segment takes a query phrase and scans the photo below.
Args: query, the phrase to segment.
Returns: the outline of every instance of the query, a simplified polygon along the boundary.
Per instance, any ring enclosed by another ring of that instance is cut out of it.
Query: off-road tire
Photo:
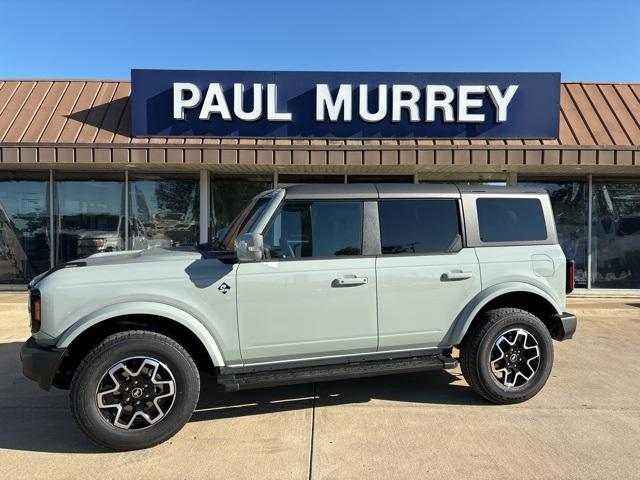
[[[180,430],[190,418],[198,402],[200,387],[200,378],[196,364],[186,350],[179,344],[167,336],[155,332],[143,330],[132,330],[112,334],[98,344],[85,356],[76,369],[72,378],[70,390],[70,404],[73,417],[80,429],[96,444],[110,450],[126,451],[147,448],[166,441]],[[97,391],[99,383],[105,374],[112,366],[125,359],[139,356],[150,357],[158,360],[169,368],[175,380],[175,394],[173,402],[165,416],[156,423],[145,428],[134,430],[126,430],[113,425],[102,414],[97,402]]]
[[[460,362],[463,375],[466,381],[475,392],[494,404],[511,404],[523,402],[535,396],[544,386],[551,372],[554,354],[552,340],[548,330],[540,319],[531,313],[521,309],[513,308],[499,308],[482,313],[480,317],[476,319],[465,336],[460,346]],[[515,328],[522,328],[535,337],[540,349],[540,362],[536,372],[526,384],[519,387],[506,387],[497,380],[491,369],[490,360],[491,351],[496,341],[504,331]]]

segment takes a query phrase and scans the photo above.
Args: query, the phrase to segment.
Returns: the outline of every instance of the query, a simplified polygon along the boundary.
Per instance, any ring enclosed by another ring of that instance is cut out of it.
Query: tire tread
[[[477,393],[489,401],[496,404],[510,404],[523,402],[532,397],[537,391],[532,394],[525,390],[521,395],[511,395],[507,396],[490,390],[482,379],[479,368],[480,364],[477,359],[479,349],[488,332],[498,323],[516,315],[523,317],[541,327],[543,331],[548,332],[541,320],[530,312],[522,309],[510,307],[503,307],[484,312],[471,326],[460,346],[460,364],[462,373],[469,386]],[[550,335],[547,340],[551,341]]]

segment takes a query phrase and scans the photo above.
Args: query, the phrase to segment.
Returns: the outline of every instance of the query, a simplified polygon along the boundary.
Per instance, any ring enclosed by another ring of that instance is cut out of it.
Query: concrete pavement
[[[431,372],[259,390],[222,395],[215,392],[211,385],[203,387],[200,404],[190,423],[169,442],[149,450],[125,453],[107,453],[91,445],[73,424],[65,391],[44,392],[22,376],[18,356],[20,343],[29,335],[24,293],[0,294],[0,464],[4,478],[139,478],[309,479],[472,478],[476,479],[571,478],[640,478],[640,299],[572,299],[567,309],[579,315],[578,333],[572,341],[556,343],[556,363],[546,388],[530,402],[515,406],[491,406],[472,393],[457,370]]]

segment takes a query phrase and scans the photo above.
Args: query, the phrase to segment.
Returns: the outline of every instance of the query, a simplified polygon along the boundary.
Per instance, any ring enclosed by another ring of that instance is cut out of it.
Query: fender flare
[[[104,307],[81,318],[69,329],[63,333],[57,343],[56,348],[67,348],[81,334],[90,328],[102,322],[112,318],[127,315],[152,315],[166,318],[176,322],[187,328],[200,339],[216,367],[225,366],[225,362],[220,349],[214,338],[201,322],[187,312],[170,305],[154,302],[142,302],[138,301],[121,303]]]
[[[494,285],[482,291],[472,299],[457,317],[452,328],[448,343],[451,345],[459,345],[467,331],[471,323],[479,312],[485,306],[491,301],[505,294],[517,292],[523,292],[535,294],[548,302],[556,311],[556,313],[561,314],[562,310],[559,306],[560,300],[539,287],[525,282],[508,282]]]

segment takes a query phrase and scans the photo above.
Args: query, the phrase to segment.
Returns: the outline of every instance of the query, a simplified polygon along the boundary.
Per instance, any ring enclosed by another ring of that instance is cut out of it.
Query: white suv
[[[573,263],[567,262],[558,242],[549,198],[545,191],[448,185],[388,184],[356,184],[352,185],[298,185],[269,191],[255,197],[227,230],[223,239],[197,249],[155,249],[100,254],[61,265],[33,280],[30,289],[32,335],[22,349],[23,372],[47,390],[51,385],[71,389],[71,410],[81,429],[99,445],[122,450],[147,447],[168,439],[188,421],[198,401],[201,374],[212,374],[226,391],[274,385],[455,367],[459,361],[469,386],[492,403],[518,403],[534,396],[545,384],[553,364],[553,340],[570,339],[576,328],[576,317],[564,312],[565,294],[573,288]],[[453,347],[459,347],[460,358],[452,357]]]

